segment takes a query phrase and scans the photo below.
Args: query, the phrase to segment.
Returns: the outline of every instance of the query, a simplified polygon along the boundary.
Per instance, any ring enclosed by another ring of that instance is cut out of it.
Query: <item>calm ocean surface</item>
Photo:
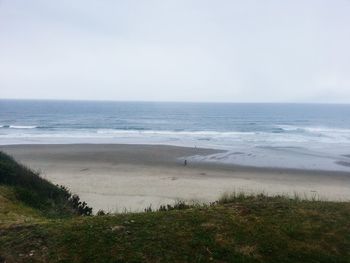
[[[312,169],[350,171],[350,105],[292,104],[225,104],[203,103],[163,103],[129,102],[100,102],[0,100],[0,144],[77,143],[129,143],[162,144],[203,147],[228,150],[226,152],[207,157],[199,156],[192,157],[197,160],[231,163],[245,165],[299,168]]]

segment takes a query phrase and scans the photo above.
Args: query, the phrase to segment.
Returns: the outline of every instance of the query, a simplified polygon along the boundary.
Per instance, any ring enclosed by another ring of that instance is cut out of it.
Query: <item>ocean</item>
[[[188,161],[198,161],[215,162],[262,167],[277,167],[303,169],[345,171],[350,172],[350,105],[322,104],[272,104],[204,103],[138,102],[57,101],[21,100],[0,100],[0,145],[13,144],[108,143],[149,144],[161,144],[194,147],[201,147],[225,150],[224,152],[208,156],[192,156]]]

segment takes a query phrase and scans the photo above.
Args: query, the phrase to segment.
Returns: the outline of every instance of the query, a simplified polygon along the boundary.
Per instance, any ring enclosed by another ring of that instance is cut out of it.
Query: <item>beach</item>
[[[194,162],[190,161],[184,166],[184,160],[191,160],[190,156],[204,156],[221,152],[220,150],[162,145],[110,144],[76,144],[52,145],[16,145],[0,146],[0,150],[6,152],[25,165],[39,172],[45,178],[56,184],[67,186],[72,192],[77,194],[93,208],[95,212],[101,209],[111,212],[142,211],[148,207],[156,208],[163,204],[171,204],[180,200],[209,203],[218,199],[222,194],[231,192],[262,193],[273,195],[278,194],[322,199],[336,201],[343,201],[350,200],[350,176],[348,172],[301,170],[293,169],[248,167],[208,162]]]

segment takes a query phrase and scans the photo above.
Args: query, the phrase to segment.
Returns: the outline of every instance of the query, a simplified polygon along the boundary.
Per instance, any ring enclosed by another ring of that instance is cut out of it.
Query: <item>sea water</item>
[[[13,144],[96,143],[160,144],[193,147],[202,147],[225,150],[226,151],[208,156],[193,156],[187,159],[194,161],[221,162],[240,165],[305,169],[350,171],[350,105],[322,104],[267,104],[207,103],[138,102],[57,101],[15,100],[0,100],[0,145]]]

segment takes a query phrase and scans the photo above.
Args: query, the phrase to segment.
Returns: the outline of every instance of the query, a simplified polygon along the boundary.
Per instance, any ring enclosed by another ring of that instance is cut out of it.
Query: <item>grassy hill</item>
[[[88,216],[91,212],[90,208],[65,188],[56,186],[38,176],[39,175],[20,165],[7,155],[0,153],[0,262],[280,262],[350,262],[350,202],[305,201],[283,197],[249,196],[229,196],[209,206],[187,206],[181,203],[175,207],[164,207],[162,211],[96,216]]]

